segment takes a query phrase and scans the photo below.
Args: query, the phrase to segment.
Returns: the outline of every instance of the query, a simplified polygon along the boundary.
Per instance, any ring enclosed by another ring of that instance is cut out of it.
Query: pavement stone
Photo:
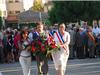
[[[69,59],[68,64],[65,75],[100,75],[100,58],[97,58],[93,59],[76,59],[70,60]],[[22,70],[20,66],[19,62],[15,62],[17,63],[7,64],[0,64],[0,75],[22,75]],[[49,60],[48,65],[49,63],[49,75],[57,75],[55,70],[54,67],[53,61]],[[32,65],[31,75],[37,75],[37,65],[35,60],[34,62],[33,60]]]

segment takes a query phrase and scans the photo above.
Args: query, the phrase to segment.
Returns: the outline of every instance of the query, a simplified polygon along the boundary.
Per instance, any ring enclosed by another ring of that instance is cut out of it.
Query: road
[[[100,58],[97,58],[93,59],[76,59],[70,60],[68,61],[68,65],[66,70],[66,74],[64,75],[100,75]],[[11,64],[0,64],[0,75],[22,75],[22,70],[20,66],[19,62]],[[54,65],[52,61],[51,60],[48,62],[49,66],[49,75],[57,75],[55,69],[54,70]],[[37,75],[37,68],[36,61],[34,61],[33,60],[32,65],[31,75]]]

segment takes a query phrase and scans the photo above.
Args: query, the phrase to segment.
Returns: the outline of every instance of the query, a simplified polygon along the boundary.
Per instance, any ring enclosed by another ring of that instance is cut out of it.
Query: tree
[[[43,11],[43,7],[42,0],[34,0],[33,11]]]
[[[0,29],[2,26],[2,18],[0,16]]]
[[[1,14],[2,16],[1,10],[0,13],[0,30],[2,26],[2,19]]]
[[[40,13],[39,16],[40,14],[40,21],[42,21],[47,25],[49,26],[50,25],[50,21],[47,19],[43,20],[45,19],[42,17],[43,13],[42,15],[43,12],[45,15],[48,13],[44,12],[44,3],[43,5],[42,0],[34,0],[34,4],[32,8],[33,8],[33,11],[36,11]]]
[[[51,10],[50,12],[49,10],[49,14],[50,18],[49,18],[52,23],[56,23],[59,22],[57,23],[62,22],[66,22],[64,23],[69,22],[74,22],[82,20],[87,21],[91,21],[95,19],[100,19],[99,16],[100,18],[100,9],[99,11],[100,7],[100,2],[96,1],[55,1],[53,2],[54,6]]]

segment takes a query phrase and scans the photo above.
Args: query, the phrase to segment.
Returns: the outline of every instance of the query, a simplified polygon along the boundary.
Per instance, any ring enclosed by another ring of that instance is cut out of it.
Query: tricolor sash
[[[35,31],[33,34],[33,40],[37,38],[39,35],[39,33]]]
[[[43,33],[40,33],[37,31],[33,33],[33,40],[39,38],[40,40],[42,35],[47,37],[46,32],[44,30]],[[47,38],[46,37],[46,39],[47,39]]]
[[[49,31],[48,30],[47,35],[48,44],[51,44],[54,39],[54,37],[51,31]]]
[[[65,43],[63,38],[60,32],[58,31],[59,32],[55,32],[58,39],[61,45]],[[66,50],[66,49],[63,45],[64,50]]]
[[[53,38],[54,38],[53,33],[52,31],[49,31],[49,35]]]

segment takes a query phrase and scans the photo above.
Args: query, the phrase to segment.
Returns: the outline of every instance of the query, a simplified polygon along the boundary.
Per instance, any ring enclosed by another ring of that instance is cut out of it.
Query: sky
[[[27,10],[31,7],[32,7],[33,3],[34,0],[23,0],[24,4],[24,9]]]

